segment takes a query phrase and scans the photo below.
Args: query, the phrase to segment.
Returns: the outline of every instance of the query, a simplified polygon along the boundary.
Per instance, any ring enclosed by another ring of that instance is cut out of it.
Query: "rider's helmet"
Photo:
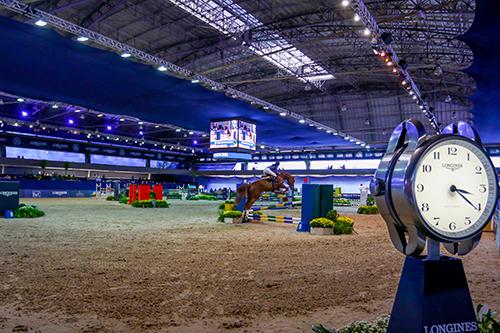
[[[274,165],[277,169],[280,165],[280,162],[278,161],[277,160],[274,164]]]

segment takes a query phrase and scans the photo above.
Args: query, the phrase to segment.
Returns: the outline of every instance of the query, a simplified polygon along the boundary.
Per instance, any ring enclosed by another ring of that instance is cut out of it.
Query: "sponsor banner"
[[[86,197],[92,197],[92,194],[96,191],[90,190],[21,190],[19,195],[23,198],[65,198]]]

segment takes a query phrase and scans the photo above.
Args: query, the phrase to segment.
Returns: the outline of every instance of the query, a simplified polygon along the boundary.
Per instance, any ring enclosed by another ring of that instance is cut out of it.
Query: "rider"
[[[271,176],[274,182],[276,180],[277,176],[278,172],[279,174],[278,168],[281,162],[277,161],[271,165],[267,167],[263,170],[263,175],[266,176]],[[285,192],[289,190],[290,189],[289,185],[286,181],[282,183],[285,187]]]

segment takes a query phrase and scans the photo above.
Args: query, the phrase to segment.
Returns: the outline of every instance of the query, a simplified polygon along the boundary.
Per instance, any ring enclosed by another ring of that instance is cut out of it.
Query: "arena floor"
[[[0,331],[77,332],[309,332],[312,324],[323,323],[330,327],[338,327],[356,319],[372,319],[390,311],[403,259],[390,243],[384,223],[379,216],[355,216],[357,235],[325,237],[296,233],[292,225],[262,224],[228,225],[215,222],[218,202],[173,202],[170,209],[139,209],[96,199],[41,199],[23,201],[34,203],[46,211],[47,216],[36,220],[0,220]],[[496,310],[500,310],[500,257],[496,252],[492,234],[486,234],[479,247],[464,260],[474,301],[484,303]]]

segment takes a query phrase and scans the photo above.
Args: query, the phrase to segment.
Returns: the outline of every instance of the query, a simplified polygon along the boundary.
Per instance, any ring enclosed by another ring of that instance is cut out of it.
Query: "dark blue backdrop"
[[[0,16],[0,90],[23,96],[50,101],[60,101],[85,107],[108,113],[134,116],[147,121],[170,123],[193,130],[208,131],[210,120],[215,118],[236,117],[243,117],[256,121],[258,130],[258,139],[260,143],[284,146],[347,145],[347,141],[312,128],[254,108],[246,103],[226,97],[223,93],[216,92],[190,82],[172,77],[158,71],[151,66],[140,64],[111,52],[103,51],[64,37],[47,27],[41,28],[19,22]]]
[[[466,71],[476,79],[477,87],[477,91],[472,98],[474,105],[475,121],[475,125],[479,130],[484,142],[496,143],[500,143],[500,94],[499,90],[500,68],[500,20],[497,18],[500,13],[500,5],[498,1],[486,0],[476,0],[476,11],[474,23],[467,33],[460,38],[466,42],[471,48],[474,54],[474,64]]]

